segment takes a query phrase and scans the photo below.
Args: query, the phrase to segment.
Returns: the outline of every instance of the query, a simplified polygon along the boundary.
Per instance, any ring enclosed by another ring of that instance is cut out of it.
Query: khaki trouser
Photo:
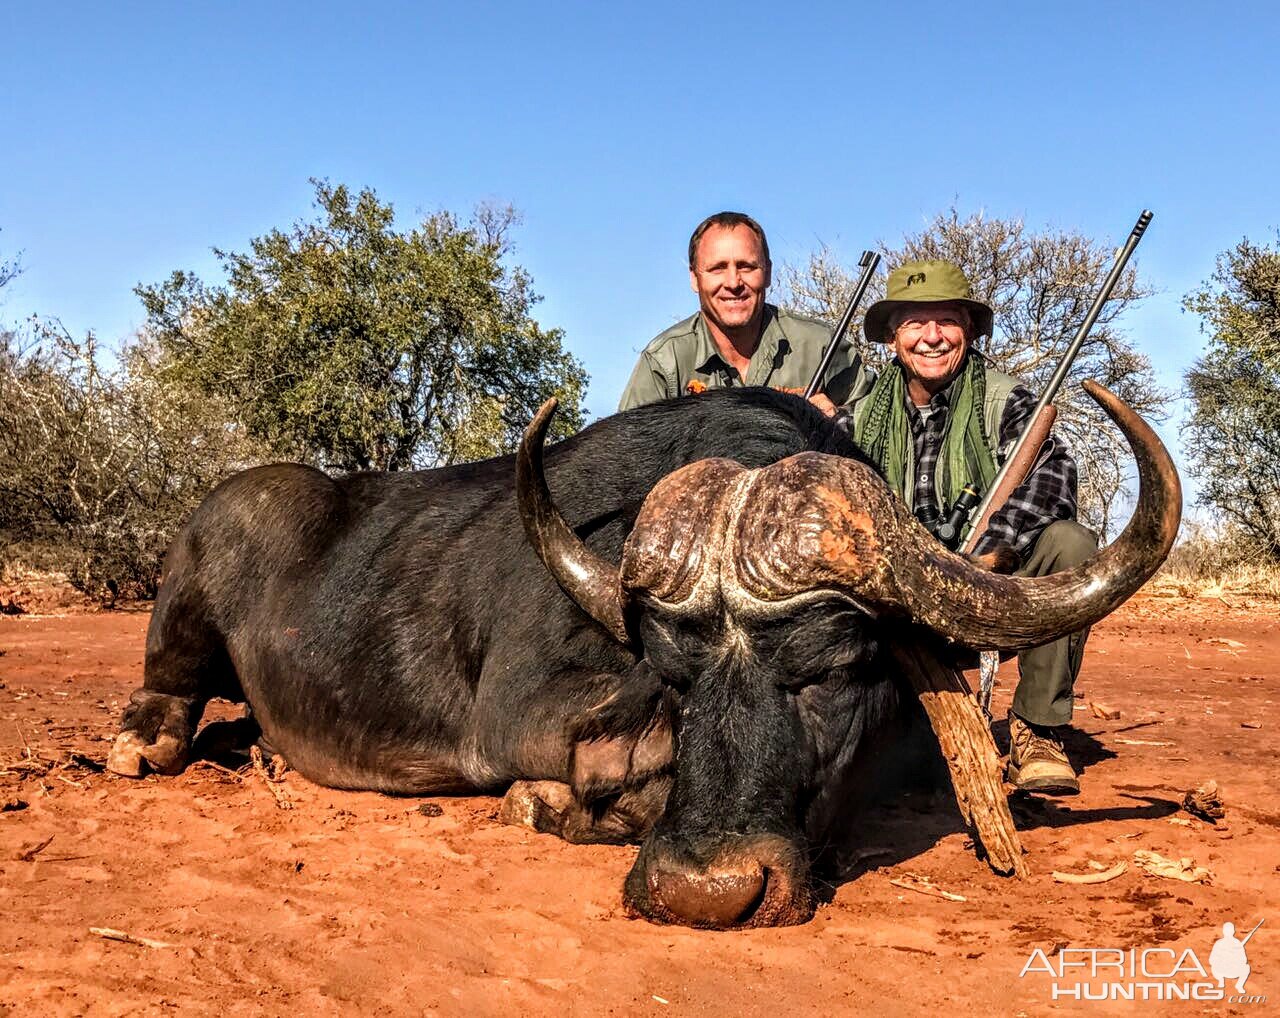
[[[1087,628],[1056,641],[1021,653],[1018,657],[1020,679],[1013,698],[1012,711],[1022,719],[1035,725],[1056,726],[1070,723],[1073,711],[1073,685],[1081,666],[1084,647],[1089,632]],[[1097,539],[1093,532],[1074,521],[1056,521],[1048,526],[1037,539],[1029,559],[1014,575],[1037,577],[1071,568],[1084,562],[1097,551]]]

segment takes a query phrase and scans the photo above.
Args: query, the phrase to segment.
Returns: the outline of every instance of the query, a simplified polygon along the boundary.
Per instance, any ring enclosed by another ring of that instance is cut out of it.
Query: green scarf
[[[984,359],[975,351],[969,351],[965,366],[950,387],[950,411],[944,431],[938,460],[935,489],[941,511],[945,512],[954,502],[966,483],[976,483],[981,491],[986,491],[998,470],[990,437],[986,433],[984,414],[986,380]],[[867,398],[868,410],[855,416],[854,441],[878,466],[892,489],[910,505],[912,500],[905,475],[912,438],[907,413],[906,378],[901,366],[896,360],[882,371]]]

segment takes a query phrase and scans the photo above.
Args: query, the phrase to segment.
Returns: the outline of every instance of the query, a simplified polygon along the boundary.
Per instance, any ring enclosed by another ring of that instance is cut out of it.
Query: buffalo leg
[[[584,844],[600,843],[621,844],[638,841],[646,835],[662,812],[670,786],[670,778],[663,774],[616,795],[586,803],[577,800],[569,784],[552,781],[518,781],[513,784],[504,797],[499,817],[503,823],[527,827],[540,833],[551,834],[571,843]]]
[[[525,826],[539,832],[553,834],[572,843],[629,843],[645,836],[662,813],[671,784],[671,734],[664,713],[640,736],[586,739],[575,742],[571,756],[569,784],[550,780],[514,782],[504,798],[500,815],[502,822]]]
[[[144,688],[134,692],[124,713],[121,732],[117,737],[108,756],[107,767],[115,773],[132,777],[142,776],[147,767],[164,774],[179,774],[188,761],[192,737],[204,704],[191,697],[181,697],[151,692]]]
[[[550,770],[551,776],[567,780],[522,780],[512,785],[503,801],[501,820],[553,835],[573,843],[628,843],[644,837],[662,813],[671,782],[672,742],[670,711],[660,679],[643,660],[628,671],[607,676],[600,698],[569,723],[568,764]],[[539,772],[526,766],[524,774]]]
[[[243,695],[222,640],[201,609],[202,598],[191,596],[181,573],[163,586],[148,628],[143,687],[134,691],[122,717],[121,729],[108,756],[107,767],[116,774],[139,778],[149,769],[165,774],[179,774],[190,759],[193,737],[207,702],[216,695],[242,701]],[[183,549],[178,545],[171,554],[181,558]]]

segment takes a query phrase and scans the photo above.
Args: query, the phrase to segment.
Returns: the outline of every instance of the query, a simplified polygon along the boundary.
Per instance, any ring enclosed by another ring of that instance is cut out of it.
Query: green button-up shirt
[[[619,411],[689,393],[689,384],[695,381],[709,389],[748,385],[766,385],[779,388],[806,388],[819,364],[833,330],[822,322],[798,316],[766,303],[762,337],[750,360],[745,380],[719,354],[700,312],[661,333],[645,347],[619,402]],[[866,395],[872,385],[857,354],[846,340],[835,354],[820,388],[838,408]]]

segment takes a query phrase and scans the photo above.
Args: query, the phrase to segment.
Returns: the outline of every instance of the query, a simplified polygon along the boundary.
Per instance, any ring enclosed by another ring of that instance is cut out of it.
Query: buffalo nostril
[[[751,862],[739,870],[687,871],[654,870],[649,875],[648,881],[651,900],[677,921],[696,926],[726,927],[741,923],[753,914],[763,899],[767,881],[765,870],[757,863]]]

